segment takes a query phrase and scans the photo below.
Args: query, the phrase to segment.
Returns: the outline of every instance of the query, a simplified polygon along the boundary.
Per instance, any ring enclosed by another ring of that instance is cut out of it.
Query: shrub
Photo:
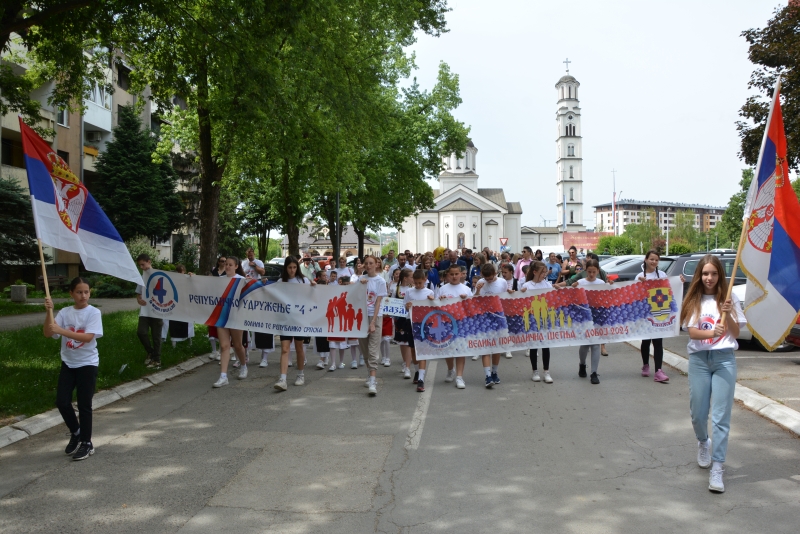
[[[693,251],[692,247],[687,244],[680,241],[675,242],[670,242],[669,247],[669,255],[677,255],[689,253]]]

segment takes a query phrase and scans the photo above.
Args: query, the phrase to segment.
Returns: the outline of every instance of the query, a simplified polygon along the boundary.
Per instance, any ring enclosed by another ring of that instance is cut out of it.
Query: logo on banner
[[[50,173],[54,188],[56,209],[63,224],[74,233],[78,232],[80,219],[83,212],[88,194],[87,189],[80,182],[77,176],[73,174],[62,158],[54,152],[50,152],[47,157],[51,165]]]
[[[364,318],[360,308],[356,311],[351,303],[347,303],[348,291],[343,291],[340,295],[329,299],[326,310],[326,315],[328,332],[334,332],[336,323],[338,319],[338,329],[341,331],[347,331],[360,330]]]
[[[178,293],[175,284],[168,275],[162,272],[152,274],[149,278],[147,283],[146,294],[147,300],[152,309],[161,313],[166,313],[170,312],[175,308],[178,301]]]
[[[440,310],[433,310],[426,315],[421,324],[421,332],[422,338],[438,348],[443,348],[448,346],[456,339],[458,332],[458,327],[456,319],[450,313]]]
[[[676,315],[672,310],[673,297],[670,291],[664,288],[652,288],[648,290],[647,301],[650,307],[650,316],[648,319],[651,324],[656,327],[667,327],[672,325],[675,321]]]

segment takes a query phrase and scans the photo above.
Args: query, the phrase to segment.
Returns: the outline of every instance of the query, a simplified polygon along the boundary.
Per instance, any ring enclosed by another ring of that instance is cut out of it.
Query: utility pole
[[[617,230],[616,213],[616,195],[615,176],[616,170],[612,168],[612,185],[613,189],[612,202],[612,230],[614,231],[614,235],[617,236],[618,234]]]

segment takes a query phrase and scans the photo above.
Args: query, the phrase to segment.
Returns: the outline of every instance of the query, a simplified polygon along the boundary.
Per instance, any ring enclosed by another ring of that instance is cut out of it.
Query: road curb
[[[734,399],[740,401],[749,409],[800,437],[800,412],[790,408],[741,384],[737,383],[735,387]],[[688,375],[688,359],[665,349],[663,359],[664,363]],[[640,349],[641,341],[626,342],[634,348]],[[654,354],[652,345],[649,353]]]
[[[170,380],[189,370],[198,368],[209,361],[208,355],[201,355],[182,362],[175,366],[130,382],[121,384],[111,389],[99,392],[92,397],[92,408],[97,409],[108,405],[165,381]],[[0,448],[2,448],[64,423],[57,408],[52,410],[36,415],[14,424],[0,428]]]

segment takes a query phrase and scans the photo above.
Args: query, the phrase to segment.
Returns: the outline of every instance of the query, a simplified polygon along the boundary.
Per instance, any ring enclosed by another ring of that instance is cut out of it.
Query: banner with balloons
[[[595,344],[679,336],[680,305],[683,297],[683,285],[677,276],[654,280],[583,286],[577,288],[536,290],[470,298],[413,302],[411,314],[417,359],[429,359],[502,353],[522,349]]]

